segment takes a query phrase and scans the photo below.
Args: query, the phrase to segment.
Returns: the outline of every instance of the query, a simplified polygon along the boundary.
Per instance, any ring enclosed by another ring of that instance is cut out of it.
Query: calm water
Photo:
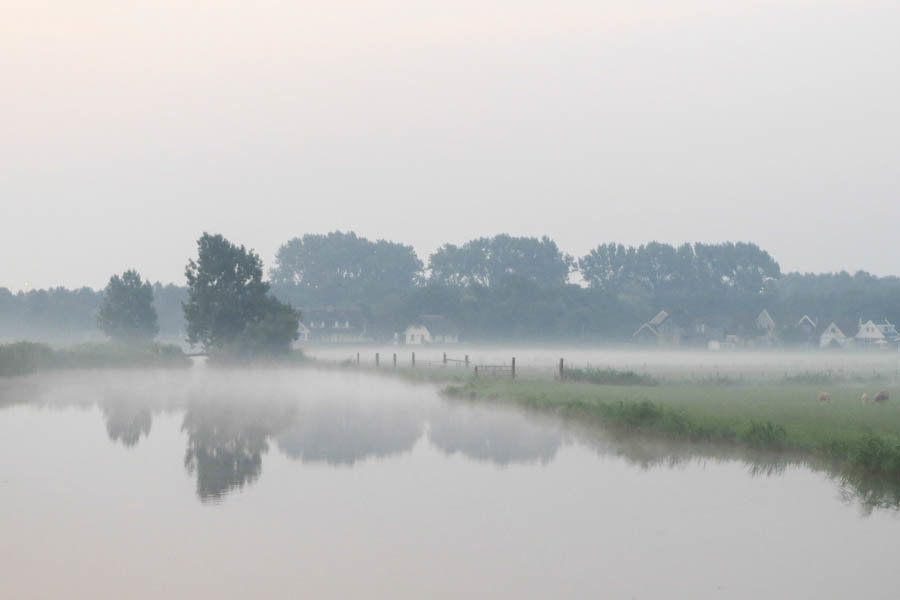
[[[507,407],[443,400],[434,388],[361,373],[301,371],[219,371],[198,367],[184,372],[71,372],[0,381],[0,598],[253,598],[257,597],[514,598],[896,598],[900,589],[900,521],[894,508],[869,509],[830,475],[799,465],[755,461],[749,458],[691,454],[698,449],[613,437]]]

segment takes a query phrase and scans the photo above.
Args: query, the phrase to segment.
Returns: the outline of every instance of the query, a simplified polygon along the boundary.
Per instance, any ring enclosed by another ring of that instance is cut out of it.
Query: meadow
[[[552,412],[582,422],[593,422],[624,431],[706,443],[732,444],[752,448],[806,455],[831,462],[841,470],[900,480],[900,387],[879,382],[867,385],[862,382],[834,382],[826,386],[793,382],[789,379],[776,383],[715,384],[703,383],[664,383],[629,385],[610,385],[554,380],[547,377],[524,376],[516,379],[474,378],[447,383],[444,392],[450,396],[490,401],[510,402],[533,409]],[[893,400],[875,404],[861,402],[860,395],[867,392],[871,398],[877,391],[886,391]],[[819,402],[818,395],[826,389],[831,397],[830,402]]]
[[[422,350],[415,369],[405,360],[395,369],[383,362],[378,370],[362,354],[359,366],[441,386],[448,397],[485,402],[503,402],[553,414],[585,424],[596,424],[628,434],[659,436],[702,444],[713,444],[788,454],[828,464],[833,470],[848,476],[900,482],[900,381],[897,368],[900,360],[896,353],[738,353],[734,354],[614,351],[604,355],[566,352],[577,357],[577,361],[566,361],[562,379],[552,361],[553,350],[518,352],[517,377],[474,377],[474,365],[485,362],[507,364],[501,357],[514,355],[506,350],[483,352],[471,349],[471,368],[458,368],[459,363],[444,363]],[[871,399],[879,392],[888,392],[887,402],[862,402],[863,393]],[[818,399],[823,391],[831,397],[827,403]],[[355,360],[344,360],[344,367],[356,367]]]

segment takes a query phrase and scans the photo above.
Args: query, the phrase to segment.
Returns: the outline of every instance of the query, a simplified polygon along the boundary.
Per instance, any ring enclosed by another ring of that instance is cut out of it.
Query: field
[[[609,406],[651,404],[663,412],[681,416],[698,437],[738,440],[755,423],[770,423],[786,430],[785,446],[807,449],[822,443],[825,438],[867,435],[872,434],[900,443],[900,388],[882,383],[865,386],[862,382],[822,385],[795,384],[786,382],[774,384],[730,384],[662,383],[655,385],[599,385],[588,383],[555,381],[545,377],[524,377],[515,380],[494,378],[472,379],[450,385],[447,390],[452,394],[511,401],[538,408],[602,417]],[[893,400],[878,404],[862,404],[859,398],[864,391],[871,397],[881,390],[888,391]],[[831,394],[831,403],[819,403],[818,394],[825,389]]]
[[[900,483],[900,386],[897,353],[699,353],[614,351],[593,352],[576,349],[548,349],[514,352],[507,349],[469,349],[470,368],[462,368],[451,360],[444,366],[443,354],[419,349],[415,368],[398,356],[398,369],[392,368],[392,350],[382,350],[379,372],[442,385],[447,396],[479,401],[505,402],[559,415],[584,424],[594,423],[628,433],[790,454],[828,465],[832,470],[852,478],[869,478]],[[510,365],[512,356],[517,356],[517,377],[473,377],[475,364]],[[870,399],[881,391],[889,393],[889,401],[862,403],[864,392]],[[375,368],[368,351],[360,352],[359,368]],[[565,361],[564,378],[559,378],[558,355],[577,357]],[[831,402],[819,402],[821,392],[829,393]],[[355,356],[342,362],[345,366],[356,366]]]

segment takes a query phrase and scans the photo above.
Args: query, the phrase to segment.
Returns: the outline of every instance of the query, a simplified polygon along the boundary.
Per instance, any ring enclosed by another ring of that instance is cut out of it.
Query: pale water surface
[[[871,510],[829,474],[801,465],[613,436],[505,406],[442,399],[435,388],[368,373],[313,370],[223,371],[199,367],[184,371],[84,371],[0,380],[0,598],[168,598],[359,597],[410,598],[895,598],[900,587],[900,522],[893,507]]]

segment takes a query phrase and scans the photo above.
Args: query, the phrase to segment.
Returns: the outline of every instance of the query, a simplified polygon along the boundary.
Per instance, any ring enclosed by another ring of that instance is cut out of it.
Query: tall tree
[[[276,265],[270,274],[279,294],[302,302],[348,304],[360,302],[377,302],[387,295],[405,292],[415,287],[421,276],[423,265],[412,247],[384,240],[371,241],[352,232],[345,233],[338,231],[326,234],[308,234],[292,239],[280,247],[276,256]]]
[[[514,237],[507,234],[502,234],[489,238],[479,238],[468,242],[460,247],[450,244],[444,245],[431,255],[429,265],[432,281],[444,285],[470,285],[495,286],[510,276],[524,279],[541,286],[556,286],[565,284],[573,265],[572,257],[560,251],[555,242],[546,236],[539,239],[531,237]]]
[[[157,314],[153,306],[153,290],[151,284],[142,280],[136,270],[127,270],[121,275],[112,275],[103,293],[103,299],[97,317],[100,328],[113,340],[128,343],[146,342],[152,339],[158,331]]]
[[[192,344],[201,344],[206,350],[223,349],[232,344],[238,344],[241,349],[256,350],[268,346],[260,342],[259,338],[296,339],[299,317],[297,312],[268,295],[269,284],[263,281],[263,266],[258,254],[241,246],[236,246],[219,234],[215,235],[205,233],[198,241],[198,259],[190,259],[185,272],[188,284],[188,300],[183,306],[187,327],[188,341]],[[289,348],[289,343],[270,346],[285,350]],[[254,344],[246,344],[246,339],[254,339]]]

